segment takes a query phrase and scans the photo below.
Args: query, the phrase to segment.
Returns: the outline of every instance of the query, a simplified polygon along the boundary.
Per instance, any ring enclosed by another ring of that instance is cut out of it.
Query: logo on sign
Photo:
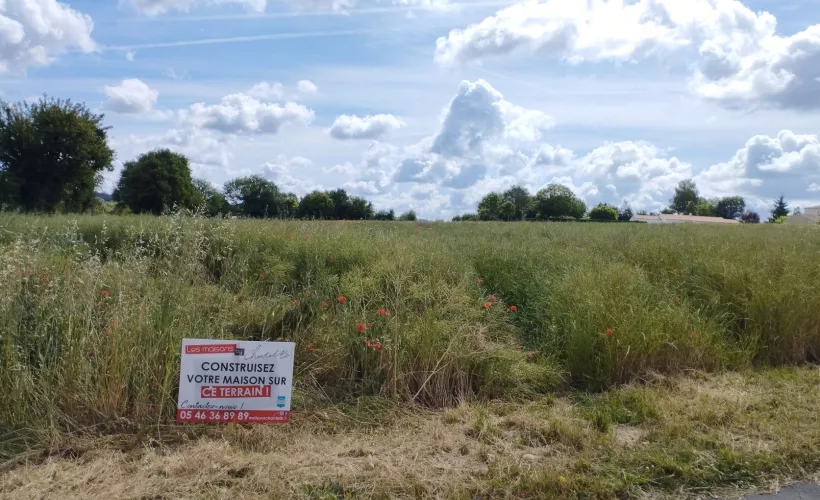
[[[243,356],[245,352],[245,349],[243,348],[236,347],[234,351],[234,355],[239,356]]]
[[[287,396],[277,396],[277,407],[279,408],[283,408],[285,407],[286,397]]]

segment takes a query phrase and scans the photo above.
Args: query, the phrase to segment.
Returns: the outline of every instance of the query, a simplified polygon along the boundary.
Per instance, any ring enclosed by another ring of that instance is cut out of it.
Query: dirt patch
[[[645,439],[646,435],[646,431],[633,426],[623,425],[614,427],[614,434],[617,443],[625,447],[629,447],[637,445]]]

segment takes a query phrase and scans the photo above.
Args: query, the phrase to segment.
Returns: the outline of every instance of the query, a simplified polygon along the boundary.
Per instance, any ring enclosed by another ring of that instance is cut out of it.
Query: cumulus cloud
[[[766,12],[755,12],[738,0],[639,0],[632,2],[617,0],[582,2],[571,0],[546,0],[539,2],[525,2],[502,10],[478,23],[463,29],[456,29],[436,41],[435,59],[439,64],[449,66],[503,55],[524,54],[558,58],[574,64],[590,61],[638,61],[657,54],[684,53],[691,56],[695,64],[691,84],[694,93],[729,107],[746,107],[763,106],[798,109],[815,109],[820,107],[820,24],[789,36],[781,36],[776,33],[776,17]]]
[[[229,165],[230,155],[228,151],[230,143],[224,138],[216,136],[205,131],[191,128],[184,129],[172,129],[162,134],[140,135],[129,135],[121,139],[117,139],[113,141],[119,151],[124,151],[135,157],[137,155],[153,149],[168,149],[185,155],[194,166],[217,167],[224,169]],[[127,160],[132,158],[128,157],[123,159]]]
[[[108,97],[105,108],[117,113],[135,113],[139,114],[152,112],[159,95],[158,92],[145,83],[138,79],[124,79],[120,85],[114,86],[105,86],[105,92]]]
[[[210,105],[202,103],[196,103],[181,112],[182,123],[196,127],[209,129],[231,134],[276,134],[282,126],[289,124],[307,125],[311,123],[315,116],[313,111],[300,104],[289,102],[283,104],[263,102],[253,97],[241,93],[226,96],[217,104]]]
[[[721,196],[736,194],[746,195],[759,205],[768,204],[768,200],[775,198],[783,193],[813,192],[820,181],[820,135],[801,135],[784,129],[774,137],[762,135],[752,137],[729,161],[712,165],[694,177],[704,195]]]
[[[403,122],[391,114],[378,114],[361,117],[354,115],[343,115],[339,116],[328,130],[328,132],[332,137],[340,140],[363,139],[381,139],[390,132],[404,126]]]
[[[0,73],[17,72],[25,71],[30,66],[47,65],[60,55],[70,50],[78,50],[89,54],[97,48],[91,36],[93,25],[91,17],[55,0],[2,0],[0,4]]]
[[[307,158],[301,157],[288,157],[284,155],[278,155],[274,160],[264,163],[261,168],[261,172],[263,176],[277,185],[282,192],[292,192],[298,195],[303,195],[311,191],[322,188],[321,186],[311,181],[306,174],[308,170],[313,167],[313,162]]]
[[[318,92],[318,86],[311,81],[307,80],[301,80],[297,82],[297,88],[300,93],[308,95],[315,94]]]
[[[120,4],[127,4],[137,11],[146,15],[153,16],[165,13],[171,11],[188,11],[195,7],[210,4],[236,4],[244,7],[251,11],[258,12],[264,12],[267,4],[267,0],[120,0]]]
[[[261,100],[276,100],[282,98],[285,94],[284,85],[278,82],[268,83],[270,82],[261,82],[255,85],[246,93],[251,97]]]

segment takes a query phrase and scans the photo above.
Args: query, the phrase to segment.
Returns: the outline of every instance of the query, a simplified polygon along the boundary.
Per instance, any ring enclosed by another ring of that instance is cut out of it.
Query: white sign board
[[[182,344],[177,421],[186,423],[197,422],[288,423],[291,406],[292,383],[295,349],[295,344],[288,342],[269,342],[183,339]]]

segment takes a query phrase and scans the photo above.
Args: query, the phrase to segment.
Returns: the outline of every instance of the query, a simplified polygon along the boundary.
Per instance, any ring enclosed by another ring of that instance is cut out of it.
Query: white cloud
[[[283,104],[263,102],[253,97],[241,93],[226,96],[217,104],[210,105],[202,103],[196,103],[181,112],[182,123],[196,127],[215,130],[230,134],[276,134],[283,125],[290,124],[307,125],[311,123],[315,116],[313,111],[300,104],[289,102]]]
[[[300,93],[308,95],[315,94],[318,92],[318,87],[312,81],[306,80],[301,80],[297,82],[297,88]]]
[[[127,4],[141,13],[151,16],[162,14],[171,11],[188,11],[197,6],[211,4],[237,4],[243,6],[249,10],[255,12],[264,12],[267,4],[267,0],[120,0],[120,4]]]
[[[0,4],[0,73],[17,72],[25,71],[28,67],[49,64],[58,56],[70,50],[77,50],[87,53],[94,52],[96,45],[91,36],[93,25],[91,17],[55,0],[2,0]]]
[[[807,191],[810,192],[820,192],[820,184],[816,183],[811,183],[808,188]]]
[[[273,83],[265,82],[257,83],[248,91],[248,95],[254,98],[262,100],[274,100],[282,98],[285,93],[283,84],[276,82]]]
[[[328,130],[331,137],[341,140],[362,139],[381,139],[390,132],[403,126],[404,123],[391,114],[378,114],[361,117],[354,115],[342,115],[337,118]]]
[[[105,92],[108,97],[105,108],[117,113],[135,113],[139,114],[151,112],[160,94],[145,83],[138,79],[124,79],[120,85],[116,86],[105,86]]]
[[[820,181],[820,135],[800,135],[785,129],[773,137],[763,135],[752,137],[729,161],[713,165],[693,177],[705,196],[745,195],[756,205],[769,205],[768,201],[782,194],[806,192],[813,192]]]
[[[168,149],[186,155],[192,164],[210,167],[218,167],[223,169],[228,168],[230,157],[228,150],[229,142],[222,138],[201,130],[188,128],[186,129],[172,129],[162,134],[140,135],[131,134],[122,139],[117,139],[113,141],[118,150],[129,153],[128,157],[120,159],[127,161],[138,155],[154,149]]]
[[[693,92],[728,107],[751,107],[760,106],[797,109],[820,109],[820,24],[789,36],[776,35],[776,18],[767,12],[754,12],[738,0],[640,0],[629,2],[622,0],[579,1],[573,0],[546,0],[541,2],[526,2],[502,10],[477,24],[453,31],[436,41],[436,61],[442,65],[455,65],[501,55],[526,54],[559,58],[573,64],[589,61],[638,61],[654,55],[684,52],[695,62],[691,85]]]
[[[292,192],[298,195],[303,195],[314,190],[323,188],[309,179],[308,172],[313,166],[313,162],[306,158],[302,157],[295,157],[289,158],[284,155],[278,155],[273,161],[269,161],[262,165],[261,170],[263,176],[277,185],[282,192]]]

